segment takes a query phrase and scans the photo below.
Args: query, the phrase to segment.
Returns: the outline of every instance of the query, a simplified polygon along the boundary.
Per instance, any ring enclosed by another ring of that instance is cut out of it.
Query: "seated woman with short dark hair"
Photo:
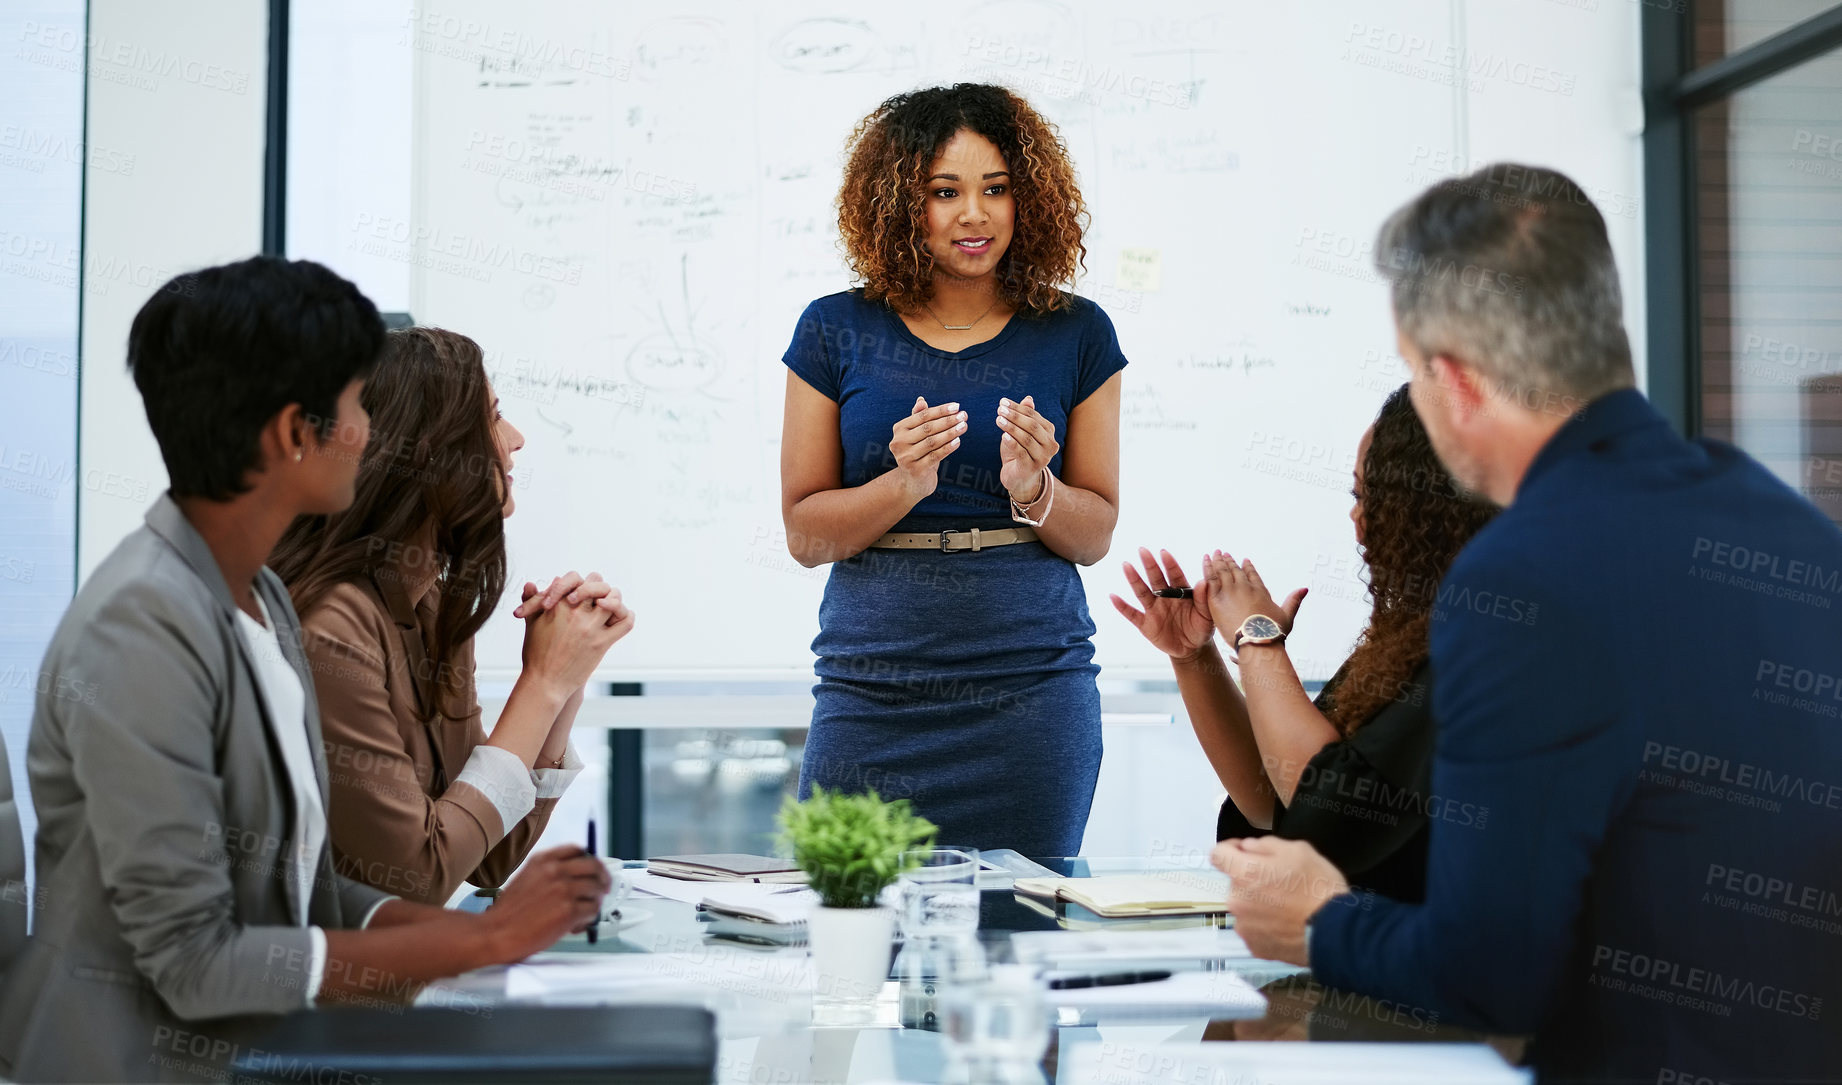
[[[1126,562],[1126,577],[1143,611],[1114,595],[1113,603],[1150,641],[1170,656],[1193,728],[1228,794],[1217,821],[1217,839],[1274,834],[1309,841],[1353,883],[1400,900],[1423,900],[1428,814],[1483,823],[1479,811],[1443,810],[1428,792],[1435,729],[1430,703],[1429,628],[1440,581],[1455,556],[1498,510],[1457,488],[1437,458],[1403,386],[1390,395],[1358,446],[1351,517],[1369,576],[1371,616],[1353,651],[1312,702],[1288,657],[1283,641],[1306,591],[1298,589],[1282,604],[1275,602],[1252,563],[1218,551],[1203,558],[1203,577],[1191,599],[1159,599],[1153,590],[1189,584],[1183,570],[1166,550],[1159,560],[1142,548],[1143,574]],[[1214,642],[1216,630],[1235,647],[1242,688],[1236,687]]]

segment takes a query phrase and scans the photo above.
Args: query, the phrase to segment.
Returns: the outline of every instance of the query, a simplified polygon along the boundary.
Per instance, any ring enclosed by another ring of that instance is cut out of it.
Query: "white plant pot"
[[[808,933],[814,963],[815,999],[824,1002],[859,1002],[876,998],[888,976],[896,919],[895,910],[885,906],[866,908],[836,908],[820,906],[810,916]]]

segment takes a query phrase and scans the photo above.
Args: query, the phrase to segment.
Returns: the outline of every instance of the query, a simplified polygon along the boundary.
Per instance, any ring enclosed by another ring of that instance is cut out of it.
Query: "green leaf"
[[[811,886],[830,907],[873,907],[881,891],[918,863],[903,861],[902,852],[931,846],[938,829],[930,822],[913,814],[908,799],[885,801],[873,790],[863,794],[847,794],[815,786],[810,797],[802,802],[787,796],[779,810],[779,844],[809,876]]]

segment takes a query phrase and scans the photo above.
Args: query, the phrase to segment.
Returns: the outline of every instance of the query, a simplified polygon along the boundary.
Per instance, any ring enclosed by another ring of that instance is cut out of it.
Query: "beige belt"
[[[983,549],[1036,541],[1038,535],[1030,526],[1005,529],[955,529],[925,533],[887,533],[870,544],[870,548],[933,549],[945,552],[954,551],[978,551]]]

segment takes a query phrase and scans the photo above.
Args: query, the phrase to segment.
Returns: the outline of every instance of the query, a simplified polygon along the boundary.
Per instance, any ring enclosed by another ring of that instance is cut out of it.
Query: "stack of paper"
[[[511,1000],[563,1004],[653,1003],[702,1004],[731,995],[779,1001],[809,997],[814,983],[810,959],[804,951],[767,952],[700,945],[694,951],[635,954],[576,955],[567,958],[534,960],[509,967],[506,973],[506,997]]]
[[[1204,1017],[1217,1021],[1262,1017],[1266,1011],[1266,998],[1238,975],[1225,972],[1186,972],[1149,982],[1046,991],[1049,1004],[1079,1011],[1083,1022]]]
[[[684,880],[666,877],[646,871],[627,870],[618,875],[624,877],[634,892],[674,900],[693,905],[699,904],[711,888],[710,883]]]
[[[1094,1042],[1063,1050],[1061,1064],[1071,1085],[1157,1085],[1199,1082],[1257,1082],[1261,1085],[1346,1085],[1352,1081],[1370,1085],[1528,1085],[1534,1080],[1531,1072],[1508,1065],[1494,1050],[1483,1044],[1400,1043],[1209,1042],[1145,1044]]]
[[[1196,969],[1216,961],[1251,960],[1253,955],[1240,935],[1229,929],[1203,927],[1171,931],[1055,931],[1015,932],[1010,942],[1019,963],[1044,965],[1061,969],[1098,969],[1153,968]]]

